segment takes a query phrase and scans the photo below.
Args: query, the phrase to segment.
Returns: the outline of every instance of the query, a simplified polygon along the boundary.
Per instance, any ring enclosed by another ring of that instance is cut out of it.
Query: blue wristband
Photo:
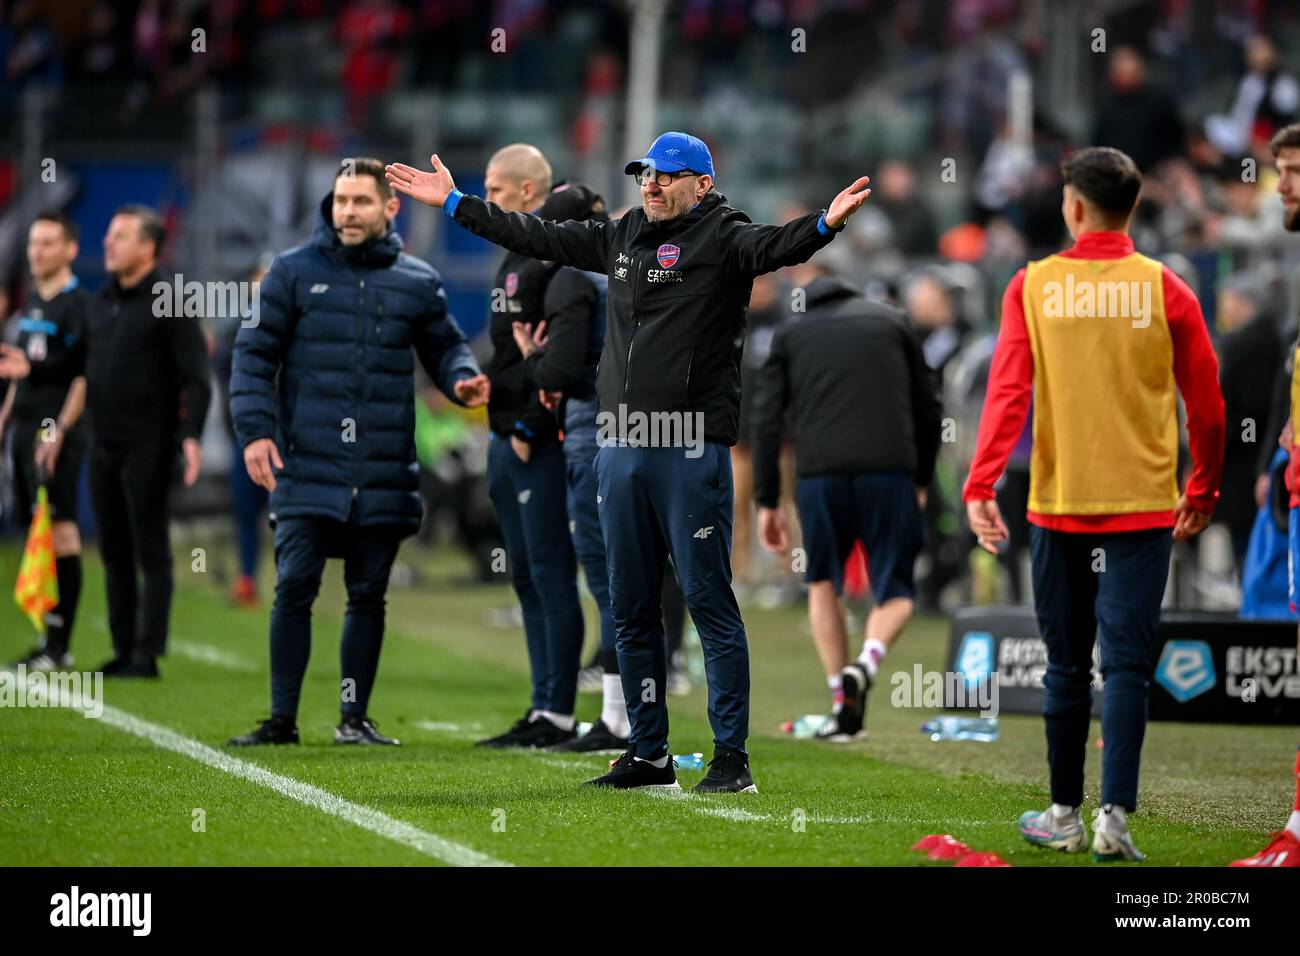
[[[450,218],[454,218],[456,209],[460,201],[463,197],[464,193],[458,189],[453,189],[444,204],[443,209],[444,213]]]
[[[839,229],[834,229],[827,224],[824,212],[819,218],[817,224],[817,228],[820,234],[824,236],[832,236],[837,234],[844,229],[842,225]]]

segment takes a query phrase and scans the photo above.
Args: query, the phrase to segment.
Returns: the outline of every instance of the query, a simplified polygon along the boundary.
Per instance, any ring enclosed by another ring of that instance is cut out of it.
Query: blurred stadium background
[[[249,279],[268,256],[305,241],[341,156],[370,155],[422,165],[436,148],[467,191],[480,191],[486,158],[504,143],[531,141],[548,155],[558,176],[595,185],[618,208],[636,196],[620,169],[663,129],[688,129],[711,144],[723,193],[757,220],[783,221],[866,172],[874,195],[829,252],[844,277],[907,307],[954,422],[926,508],[931,540],[919,570],[923,610],[894,659],[899,667],[946,667],[947,609],[1029,598],[1017,550],[1000,565],[974,549],[959,501],[1006,281],[1024,261],[1063,247],[1058,159],[1073,146],[1108,143],[1131,153],[1147,176],[1135,233],[1139,250],[1167,262],[1195,289],[1222,355],[1230,438],[1222,503],[1210,532],[1176,549],[1170,605],[1231,611],[1241,602],[1231,537],[1255,517],[1255,479],[1272,446],[1286,358],[1300,312],[1300,241],[1283,231],[1267,142],[1276,127],[1300,117],[1300,9],[1280,0],[658,0],[587,2],[420,0],[0,0],[0,319],[11,336],[29,293],[25,230],[39,210],[65,209],[82,229],[77,275],[94,291],[105,282],[99,243],[114,209],[128,201],[156,205],[172,227],[164,268],[205,283]],[[517,862],[910,863],[909,844],[930,828],[961,828],[1016,863],[1061,863],[1025,847],[1007,821],[1043,793],[1041,721],[1009,715],[998,748],[937,746],[915,731],[920,715],[874,696],[869,752],[778,740],[777,723],[825,702],[794,573],[759,550],[748,525],[743,446],[737,450],[736,580],[754,648],[754,729],[765,793],[737,817],[707,807],[574,799],[570,787],[596,767],[504,755],[486,760],[465,741],[513,712],[525,669],[513,594],[487,564],[498,537],[483,482],[486,418],[440,404],[428,389],[417,436],[429,521],[395,567],[379,711],[410,746],[367,757],[371,775],[327,745],[259,756],[267,765]],[[158,863],[428,862],[256,790],[123,737],[97,737],[77,715],[10,711],[0,756],[9,789],[0,826],[5,862]],[[274,572],[263,560],[261,614],[231,610],[225,597],[236,569],[229,472],[236,467],[219,390],[204,435],[204,477],[174,505],[177,568],[189,567],[192,545],[210,548],[206,576],[179,574],[172,647],[163,683],[113,690],[130,711],[214,743],[243,728],[264,704],[267,600]],[[1160,723],[1150,727],[1142,845],[1168,862],[1216,865],[1255,849],[1289,792],[1276,758],[1294,746],[1294,729]],[[496,249],[408,202],[398,218],[407,249],[441,270],[454,314],[483,356]],[[303,721],[304,741],[327,741],[338,687],[332,648],[343,596],[333,574],[325,590]],[[780,272],[755,284],[745,362],[752,375],[794,285]],[[76,654],[89,667],[107,644],[101,576],[92,546]],[[694,692],[674,706],[674,734],[694,750],[708,739],[696,657]],[[11,581],[19,548],[6,475],[0,475],[0,576]],[[6,596],[0,609],[0,657],[25,651],[32,634]],[[218,374],[239,316],[204,318]],[[221,841],[192,838],[189,818],[198,794],[221,823]],[[509,844],[484,829],[504,791],[512,813]],[[790,833],[790,805],[811,808],[819,830]],[[1006,494],[1025,494],[1026,460],[1010,470]],[[94,510],[83,500],[81,521],[92,538]]]
[[[1134,155],[1148,180],[1135,231],[1139,250],[1166,261],[1193,286],[1219,342],[1253,315],[1270,324],[1273,346],[1225,369],[1229,421],[1257,419],[1257,443],[1230,442],[1219,531],[1178,550],[1173,601],[1185,607],[1233,608],[1239,600],[1228,525],[1250,525],[1260,444],[1269,445],[1268,409],[1300,308],[1299,245],[1283,231],[1266,142],[1274,128],[1300,115],[1300,11],[1277,0],[1098,0],[1081,4],[1041,0],[645,0],[639,3],[520,0],[6,0],[0,12],[0,318],[19,313],[26,293],[25,229],[38,210],[62,207],[80,224],[83,241],[75,272],[94,290],[105,281],[99,242],[114,208],[130,200],[159,206],[173,228],[165,265],[200,282],[247,279],[267,256],[304,241],[340,155],[368,155],[423,164],[436,147],[467,190],[478,190],[487,155],[509,141],[531,141],[547,154],[560,177],[595,184],[617,208],[635,196],[620,168],[661,129],[687,128],[712,144],[724,193],[759,220],[782,221],[864,171],[874,177],[874,197],[833,251],[836,269],[874,294],[906,304],[956,422],[927,515],[933,537],[921,570],[923,603],[932,611],[979,599],[1025,597],[1013,555],[1004,574],[974,560],[958,502],[1005,281],[1024,260],[1062,247],[1057,160],[1076,144],[1110,144]],[[480,476],[484,438],[481,419],[434,406],[425,425],[422,453],[434,515],[422,539],[457,538],[481,555],[494,536]],[[442,271],[456,318],[481,344],[496,250],[429,210],[405,205],[398,222],[408,249]],[[225,515],[230,448],[218,400],[205,436],[205,481],[180,503],[181,520]],[[737,587],[771,604],[798,598],[793,576],[758,553],[741,507],[737,543]],[[764,336],[789,302],[790,283],[779,273],[756,285],[746,363],[752,369],[763,357]],[[205,324],[218,354],[238,317],[208,318]]]

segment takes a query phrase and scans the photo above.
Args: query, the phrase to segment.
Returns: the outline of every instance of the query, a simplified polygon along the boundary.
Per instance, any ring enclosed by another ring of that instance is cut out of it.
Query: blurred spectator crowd
[[[1133,232],[1138,250],[1168,263],[1197,293],[1219,349],[1230,434],[1222,502],[1216,515],[1232,543],[1226,585],[1240,561],[1279,424],[1277,407],[1300,306],[1300,247],[1283,228],[1268,140],[1277,128],[1300,118],[1300,9],[1276,0],[1174,0],[1057,5],[1037,0],[679,0],[666,4],[658,126],[686,125],[713,145],[723,192],[756,217],[780,221],[825,202],[824,186],[867,171],[873,178],[873,198],[826,255],[839,275],[906,308],[956,424],[926,506],[931,538],[920,574],[922,604],[939,607],[946,589],[976,572],[957,494],[970,455],[1004,286],[1023,262],[1064,248],[1059,159],[1080,145],[1112,145],[1134,157],[1146,180]],[[572,161],[622,148],[609,140],[623,127],[592,104],[622,101],[634,4],[525,0],[0,0],[0,122],[15,123],[27,89],[47,90],[57,98],[56,126],[122,131],[154,119],[172,136],[188,135],[175,117],[205,84],[219,91],[224,117],[268,116],[275,96],[297,108],[324,89],[333,100],[310,121],[368,135],[371,142],[398,142],[377,104],[423,90],[447,96],[443,130],[469,150],[491,149],[529,134],[528,120],[458,127],[455,104],[474,96],[541,97],[561,128],[552,132]],[[754,286],[745,374],[760,366],[772,327],[789,309],[791,285],[779,272]],[[737,529],[738,581],[741,587],[787,588],[794,579],[762,557],[744,526]],[[458,427],[429,432],[431,485],[453,487],[451,502],[472,494],[438,460],[465,447]],[[1024,599],[1016,529],[1000,588]],[[1033,106],[1018,124],[1010,91],[1016,77],[1027,77]],[[1058,16],[1071,17],[1069,44],[1094,43],[1063,61]],[[0,290],[3,315],[21,304],[22,289]],[[1026,494],[1013,461],[1007,493]],[[790,55],[795,31],[805,31],[806,54]],[[497,29],[504,30],[504,53],[491,49]],[[9,195],[0,168],[0,209]],[[748,520],[741,490],[737,522]]]

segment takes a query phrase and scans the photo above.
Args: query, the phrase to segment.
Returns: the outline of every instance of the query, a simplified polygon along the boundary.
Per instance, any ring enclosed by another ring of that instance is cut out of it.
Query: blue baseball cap
[[[625,167],[625,174],[635,174],[648,165],[659,171],[670,172],[688,171],[715,177],[713,161],[707,145],[695,136],[679,132],[666,132],[657,138],[643,158],[629,162]]]

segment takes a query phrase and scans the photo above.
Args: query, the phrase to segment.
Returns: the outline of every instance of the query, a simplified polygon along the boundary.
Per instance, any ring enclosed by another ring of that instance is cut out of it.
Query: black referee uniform
[[[16,346],[25,353],[32,369],[27,377],[14,383],[15,392],[12,409],[15,515],[25,528],[34,514],[38,489],[42,483],[46,486],[52,522],[77,521],[78,486],[86,451],[85,430],[80,420],[65,432],[53,475],[38,475],[34,457],[44,432],[57,423],[73,382],[85,374],[87,316],[91,298],[75,276],[52,298],[46,301],[33,289],[29,306],[19,320]],[[81,586],[80,555],[69,555],[56,559],[60,603],[45,615],[46,635],[42,652],[57,658],[68,652]]]

